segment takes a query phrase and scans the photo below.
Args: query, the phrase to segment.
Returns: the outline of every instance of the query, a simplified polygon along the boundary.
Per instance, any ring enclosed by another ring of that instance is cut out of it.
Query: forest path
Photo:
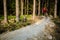
[[[51,22],[49,17],[47,18],[44,17],[44,18],[36,23],[23,28],[10,32],[9,32],[5,34],[1,34],[0,37],[1,40],[45,40],[46,39],[47,40],[45,36],[45,34],[47,34],[45,31],[44,33],[46,26],[46,24],[47,26],[49,22]],[[49,36],[50,39],[52,39],[52,36]],[[48,34],[48,35],[49,35],[50,34]],[[45,37],[45,38],[44,39],[44,37]]]

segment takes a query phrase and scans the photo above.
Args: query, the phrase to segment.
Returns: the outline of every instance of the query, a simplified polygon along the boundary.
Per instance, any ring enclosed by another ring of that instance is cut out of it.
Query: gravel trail
[[[5,34],[1,34],[0,37],[1,40],[48,40],[46,39],[44,33],[45,35],[44,31],[46,26],[50,21],[50,18],[48,17],[49,18],[44,18],[36,23],[23,28],[10,32],[9,32]],[[50,38],[52,39],[51,35]]]

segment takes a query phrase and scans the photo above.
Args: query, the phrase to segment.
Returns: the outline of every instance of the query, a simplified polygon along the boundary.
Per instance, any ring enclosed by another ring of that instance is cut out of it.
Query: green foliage
[[[10,19],[14,18],[15,20],[16,16],[8,16],[8,19]]]
[[[32,24],[32,21],[30,20],[26,20],[26,22],[23,22],[24,19],[22,19],[26,16],[27,19],[31,18],[32,15],[23,15],[25,16],[20,16],[20,19],[21,21],[17,23],[16,22],[12,22],[12,21],[7,24],[0,24],[0,34],[8,31],[12,31],[18,29],[19,29],[28,25]],[[13,18],[17,18],[14,16],[8,16],[8,19],[11,20]],[[13,21],[14,21],[14,20],[13,19]]]
[[[23,20],[24,16],[23,14],[21,17],[20,15],[20,20]]]
[[[17,29],[19,29],[26,26],[31,24],[31,22],[30,21],[26,21],[28,22],[24,22],[14,23],[5,24],[5,25],[0,24],[0,34],[8,31],[13,31]]]

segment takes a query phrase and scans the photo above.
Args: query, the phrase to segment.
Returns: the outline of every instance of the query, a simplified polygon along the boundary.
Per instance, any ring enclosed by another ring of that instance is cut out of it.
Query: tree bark
[[[28,0],[27,1],[27,16],[28,14]]]
[[[6,0],[3,0],[4,10],[4,23],[7,23],[7,10],[6,5],[7,7],[6,2]]]
[[[33,21],[35,18],[35,8],[36,4],[35,6],[36,0],[33,0]]]
[[[25,16],[26,14],[26,1],[28,0],[25,0]]]
[[[21,15],[23,15],[23,0],[21,0]]]
[[[57,18],[57,0],[55,0],[55,5],[54,14],[54,18]]]
[[[38,11],[38,16],[40,16],[40,0],[39,0]]]
[[[16,22],[19,22],[19,0],[16,0]]]

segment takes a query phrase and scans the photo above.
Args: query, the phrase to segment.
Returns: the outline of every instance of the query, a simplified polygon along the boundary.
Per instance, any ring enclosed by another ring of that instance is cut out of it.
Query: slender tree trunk
[[[21,15],[23,15],[23,0],[21,0]]]
[[[25,15],[26,13],[26,0],[25,1]]]
[[[27,16],[28,14],[28,0],[27,1]]]
[[[4,23],[7,23],[7,11],[6,4],[6,0],[3,0],[4,8]]]
[[[57,0],[55,0],[55,5],[54,14],[54,18],[57,18]]]
[[[35,6],[36,0],[33,0],[33,21],[35,17],[35,8],[36,4]]]
[[[39,0],[38,11],[38,16],[40,16],[40,0]]]
[[[16,0],[16,22],[19,22],[19,0]]]

